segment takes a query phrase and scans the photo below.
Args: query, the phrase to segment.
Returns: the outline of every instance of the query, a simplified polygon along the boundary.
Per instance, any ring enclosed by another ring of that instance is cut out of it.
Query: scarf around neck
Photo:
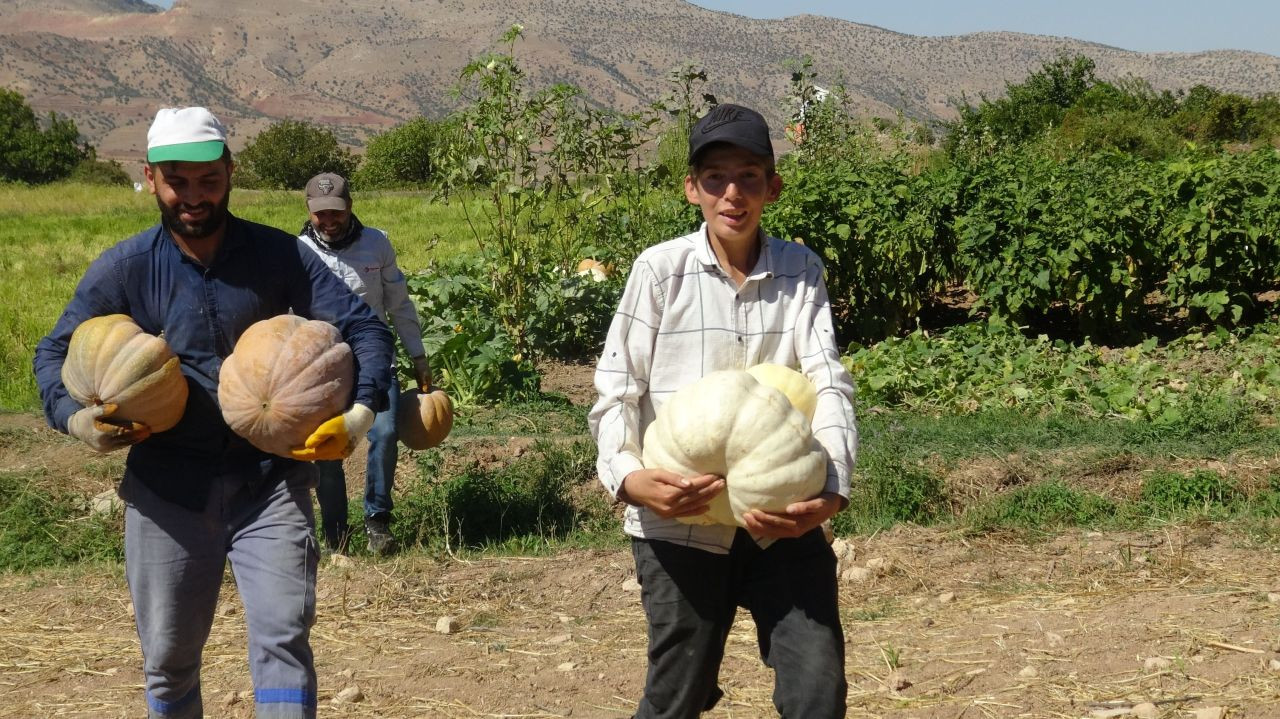
[[[353,212],[347,229],[340,237],[327,239],[320,233],[316,229],[308,219],[304,224],[300,233],[307,236],[322,247],[335,252],[343,250],[355,242],[363,232],[364,226]]]

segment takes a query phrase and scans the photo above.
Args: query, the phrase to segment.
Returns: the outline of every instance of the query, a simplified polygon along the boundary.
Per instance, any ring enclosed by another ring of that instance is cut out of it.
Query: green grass
[[[0,323],[0,410],[32,410],[39,406],[31,365],[35,344],[51,329],[89,263],[106,248],[158,222],[155,200],[149,193],[117,188],[60,183],[35,187],[0,184]],[[353,205],[363,222],[387,231],[406,273],[422,271],[435,262],[476,251],[475,241],[459,206],[431,203],[425,193],[356,193]],[[235,190],[230,204],[233,214],[295,233],[307,218],[301,193]]]
[[[850,511],[837,516],[836,529],[841,534],[874,532],[900,522],[953,526],[979,532],[1010,530],[1035,534],[1067,527],[1140,528],[1193,520],[1255,522],[1261,535],[1267,523],[1280,517],[1280,477],[1272,477],[1267,486],[1247,492],[1236,477],[1206,470],[1179,472],[1168,467],[1175,462],[1225,460],[1232,455],[1269,456],[1280,450],[1280,431],[1234,405],[1205,403],[1180,423],[1163,424],[1119,419],[1101,420],[1066,414],[1039,416],[1003,411],[937,418],[894,411],[862,419],[862,439]],[[1016,463],[1009,485],[977,501],[948,496],[945,473],[981,461]],[[1120,464],[1144,467],[1137,497],[1107,497],[1072,484],[1090,466],[1103,466],[1118,459]]]
[[[48,566],[62,566],[87,562],[118,561],[123,558],[123,524],[120,516],[90,516],[75,497],[54,495],[40,488],[51,484],[46,480],[36,482],[32,476],[20,473],[0,472],[0,571],[27,571]]]

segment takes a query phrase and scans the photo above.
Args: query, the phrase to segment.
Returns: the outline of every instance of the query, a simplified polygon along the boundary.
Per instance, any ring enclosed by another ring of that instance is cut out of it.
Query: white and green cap
[[[164,108],[159,110],[148,132],[147,141],[147,162],[152,163],[175,161],[196,162],[208,162],[221,158],[226,144],[226,129],[209,110],[203,107],[186,107],[182,108]]]

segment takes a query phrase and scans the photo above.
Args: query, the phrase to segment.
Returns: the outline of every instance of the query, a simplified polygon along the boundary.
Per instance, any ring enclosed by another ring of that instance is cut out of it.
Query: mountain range
[[[994,96],[1060,54],[1084,54],[1095,60],[1099,78],[1141,77],[1158,89],[1185,89],[1198,84],[1251,95],[1280,92],[1280,58],[1255,52],[1141,53],[1064,37],[992,32],[944,37],[913,36],[863,24],[807,14],[767,21],[704,9],[682,0],[430,0],[178,0],[167,11],[139,0],[6,0],[0,4],[0,86],[19,91],[38,112],[55,111],[71,118],[104,158],[135,159],[141,154],[147,126],[158,107],[197,104],[209,106],[230,127],[233,150],[276,120],[288,118],[329,126],[345,142],[358,147],[368,136],[418,116],[441,117],[460,103],[451,91],[467,61],[493,50],[500,35],[515,22],[525,29],[514,50],[532,88],[563,81],[578,86],[599,105],[627,110],[652,102],[671,91],[670,70],[689,62],[708,71],[705,89],[720,99],[755,106],[780,125],[790,76],[786,63],[809,55],[821,85],[843,83],[859,113],[937,122],[954,117],[956,103]]]

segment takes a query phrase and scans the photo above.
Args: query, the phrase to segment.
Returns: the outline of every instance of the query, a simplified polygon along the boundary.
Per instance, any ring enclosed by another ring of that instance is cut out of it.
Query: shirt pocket
[[[381,300],[382,278],[381,280],[382,266],[376,263],[360,263],[353,268],[356,279],[356,286],[353,286],[353,291],[370,304],[376,306]]]

